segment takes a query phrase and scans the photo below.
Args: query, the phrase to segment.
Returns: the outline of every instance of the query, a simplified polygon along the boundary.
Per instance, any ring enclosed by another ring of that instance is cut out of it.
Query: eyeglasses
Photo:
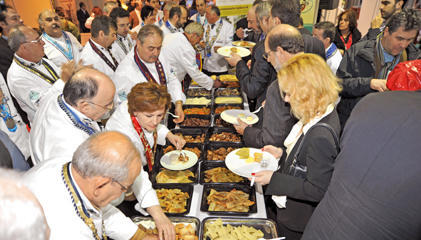
[[[91,101],[87,101],[88,103],[102,108],[107,110],[111,111],[113,110],[114,102],[111,103],[105,106],[100,105],[95,103]]]
[[[117,183],[120,187],[122,192],[127,192],[129,187],[127,187],[122,184],[118,181],[112,178],[111,180],[113,180],[111,181]]]
[[[59,21],[59,17],[57,16],[53,17],[55,18],[49,17],[45,18],[44,21],[51,22],[54,20],[55,21]]]
[[[40,35],[37,39],[31,41],[27,41],[24,43],[34,43],[39,44],[41,42],[42,38]]]

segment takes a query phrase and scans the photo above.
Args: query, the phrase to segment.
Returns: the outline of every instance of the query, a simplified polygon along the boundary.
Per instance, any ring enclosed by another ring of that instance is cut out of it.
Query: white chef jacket
[[[176,75],[179,81],[182,82],[187,74],[195,81],[201,86],[209,90],[213,87],[213,80],[208,76],[200,71],[197,64],[196,59],[196,52],[195,50],[183,33],[176,33],[168,35],[164,38],[162,49],[160,55],[167,62],[176,70]]]
[[[89,134],[82,130],[74,126],[71,120],[67,115],[65,111],[61,109],[58,103],[58,96],[62,93],[57,93],[49,96],[41,106],[35,117],[30,134],[30,142],[32,161],[36,164],[46,160],[63,158],[67,160],[72,159],[73,154],[79,145],[89,137]],[[95,131],[99,132],[100,128],[97,123],[67,104],[68,107],[78,116],[80,120],[91,126]],[[63,97],[60,96],[64,100]]]
[[[336,75],[336,72],[341,62],[342,58],[342,56],[338,48],[331,56],[327,58],[327,63],[330,68],[331,68],[332,72]],[[331,43],[329,47],[326,50],[325,48],[325,53],[327,53],[328,52],[330,48],[332,48],[334,43]]]
[[[10,92],[17,100],[21,108],[27,113],[29,121],[32,123],[36,112],[39,107],[40,103],[44,97],[52,92],[63,91],[64,83],[60,78],[52,85],[41,77],[23,68],[13,61],[8,71],[7,78]],[[29,66],[34,66],[38,70],[51,77],[46,68],[41,64],[31,62],[19,57],[15,54],[14,56],[26,65]],[[43,58],[55,71],[59,77],[62,72],[52,62],[47,59]]]
[[[111,50],[110,50],[113,55],[120,64],[125,57],[126,55],[135,45],[137,43],[131,38],[130,34],[129,34],[125,37],[118,35],[117,34],[117,38],[112,45]],[[120,43],[124,46],[127,51],[127,53],[126,53],[122,46],[121,47]]]
[[[91,45],[87,42],[84,47],[81,53],[81,58],[83,62],[84,65],[93,65],[94,68],[100,71],[105,74],[109,77],[111,78],[113,76],[114,72],[112,68],[92,49]],[[90,39],[93,43],[109,60],[113,65],[114,63],[110,54],[105,48],[98,44],[92,39]]]
[[[202,24],[203,27],[207,22],[206,15],[206,13],[202,16],[203,15],[199,15],[201,14],[197,12],[197,13],[191,16],[190,19],[192,21],[198,22],[198,23]]]
[[[176,28],[169,20],[164,23],[163,23],[161,27],[160,27],[163,32],[163,36],[165,37],[173,33],[182,32],[180,33],[184,32],[182,28]],[[173,32],[171,30],[172,28]],[[168,23],[168,27],[167,25]]]
[[[156,17],[156,22],[154,22],[158,25],[157,26],[161,27],[164,23],[164,14],[162,10],[158,10]]]
[[[11,140],[15,143],[26,159],[28,159],[30,155],[29,144],[29,133],[26,128],[26,127],[13,102],[6,83],[2,75],[0,73],[0,87],[3,94],[3,100],[9,109],[9,113],[14,120],[16,125],[16,131],[12,132],[8,129],[4,120],[0,117],[0,129],[8,135]]]
[[[94,239],[91,230],[77,214],[70,194],[65,185],[62,178],[62,169],[64,160],[58,161],[46,161],[38,165],[31,169],[25,174],[24,179],[26,185],[38,199],[45,213],[46,219],[51,231],[50,240],[71,240],[75,239],[82,240],[90,240]],[[95,208],[89,201],[80,189],[70,173],[70,177],[74,183],[82,201],[94,223],[100,237],[102,237],[102,221],[106,235],[114,239],[126,240],[131,238],[136,232],[138,228],[134,223],[119,210],[109,204],[105,207],[101,209]]]
[[[117,90],[116,91],[119,101],[123,101],[127,99],[127,95],[131,90],[132,87],[138,83],[147,82],[147,80],[139,69],[134,59],[134,52],[137,48],[133,48],[126,57],[121,63],[117,69],[112,79],[113,79],[115,85]],[[165,60],[160,54],[159,58],[164,70],[166,78],[168,91],[171,96],[173,102],[180,100],[185,102],[186,97],[182,91],[182,87],[180,82],[176,76],[176,71]],[[154,63],[149,63],[143,62],[148,69],[157,83],[159,84],[159,76]]]
[[[217,35],[216,31],[219,25],[222,24],[219,34],[214,43],[211,47],[211,56],[209,57],[203,54],[204,61],[203,68],[210,72],[224,72],[228,70],[228,64],[224,58],[224,57],[220,55],[214,51],[214,47],[217,46],[223,47],[224,46],[231,46],[233,37],[234,29],[232,25],[227,21],[221,18],[220,18],[211,29],[209,33],[209,41],[211,41],[212,37]],[[208,26],[212,27],[208,22],[204,27],[204,35],[203,40],[206,41],[206,34]]]
[[[44,42],[44,52],[48,59],[52,61],[56,66],[60,68],[63,64],[71,60],[67,58],[54,44],[49,41],[42,35],[41,35]],[[72,49],[73,59],[77,63],[79,62],[80,58],[80,53],[82,49],[82,46],[76,38],[71,33],[67,32],[65,32],[71,41],[71,45]],[[67,48],[66,41],[63,34],[62,35],[62,36],[58,38],[54,38],[50,36],[50,38],[60,45],[63,49],[68,50]]]

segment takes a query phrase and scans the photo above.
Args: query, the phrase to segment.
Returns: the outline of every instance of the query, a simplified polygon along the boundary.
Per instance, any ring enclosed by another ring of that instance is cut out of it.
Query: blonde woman
[[[255,174],[255,181],[267,186],[264,194],[273,196],[268,202],[269,208],[272,204],[275,216],[271,216],[276,219],[280,234],[288,239],[299,239],[314,209],[322,198],[329,184],[332,175],[335,159],[338,153],[338,147],[334,140],[340,133],[339,119],[335,107],[341,87],[338,79],[334,75],[324,60],[315,54],[300,54],[290,59],[278,73],[278,81],[284,101],[290,103],[292,114],[299,120],[294,126],[284,142],[285,150],[269,145],[264,147],[264,151],[268,152],[280,159],[280,168],[276,171],[262,171]],[[301,175],[294,173],[293,160],[296,156],[296,161],[303,171],[300,171]],[[321,123],[329,124],[330,129],[321,126],[311,127]],[[300,144],[302,145],[299,151]]]

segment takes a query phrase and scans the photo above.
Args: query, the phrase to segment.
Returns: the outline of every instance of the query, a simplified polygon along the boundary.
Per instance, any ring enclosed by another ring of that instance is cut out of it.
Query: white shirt
[[[116,91],[119,101],[123,101],[127,99],[127,95],[131,90],[132,87],[138,83],[147,82],[147,80],[137,65],[134,59],[134,52],[137,48],[133,48],[119,66],[116,71],[112,79],[116,87]],[[180,100],[184,102],[186,98],[182,90],[181,84],[176,76],[175,69],[170,66],[160,54],[159,59],[163,67],[165,73],[168,91],[171,96],[173,102]],[[149,63],[143,62],[150,72],[157,83],[159,84],[159,76],[154,63]]]
[[[224,58],[224,57],[215,52],[214,49],[215,46],[223,47],[224,46],[231,46],[232,44],[234,29],[232,25],[227,21],[221,18],[215,23],[214,28],[211,28],[211,24],[207,23],[204,27],[204,31],[205,31],[203,39],[206,44],[208,25],[210,29],[209,34],[209,42],[211,42],[213,37],[217,36],[217,30],[219,25],[222,24],[219,34],[215,40],[215,41],[211,47],[211,56],[207,56],[206,52],[203,56],[204,60],[203,68],[210,72],[224,72],[228,70],[228,64]]]
[[[208,76],[200,71],[197,64],[196,59],[196,51],[188,40],[183,33],[176,33],[168,35],[164,38],[162,49],[160,55],[165,60],[175,69],[177,78],[181,83],[184,79],[186,74],[190,74],[188,75],[201,86],[209,90],[213,87],[213,80]]]
[[[136,42],[131,38],[130,34],[129,34],[125,37],[118,35],[117,34],[117,38],[113,43],[110,51],[118,62],[121,63],[121,62],[125,57],[130,50],[135,46]]]
[[[21,108],[27,113],[29,121],[32,123],[36,112],[43,98],[51,92],[61,92],[64,86],[64,82],[59,78],[54,84],[51,84],[44,79],[20,66],[13,60],[7,74],[8,84],[10,92],[17,100]],[[29,62],[21,58],[15,54],[16,58],[27,66],[33,67],[51,78],[52,78],[48,71],[42,64]],[[55,71],[58,76],[60,76],[61,72],[51,61],[43,58]]]
[[[89,42],[87,42],[84,47],[81,54],[81,58],[83,62],[84,65],[93,65],[94,68],[102,72],[111,78],[113,76],[114,72],[112,68],[93,50]],[[113,60],[110,54],[105,48],[98,44],[97,44],[92,38],[90,39],[93,43],[105,56],[114,66],[114,64]]]
[[[184,32],[182,28],[176,28],[169,20],[165,22],[161,27],[161,29],[163,32],[164,37],[165,37],[172,34],[173,33],[182,32],[180,33]]]
[[[62,64],[66,63],[71,60],[67,58],[64,53],[59,50],[55,45],[42,35],[42,39],[44,42],[44,52],[48,59],[53,62],[56,66],[60,68]],[[82,51],[82,47],[78,40],[71,33],[67,32],[65,32],[66,34],[69,38],[71,42],[72,53],[73,59],[76,63],[79,62],[80,58],[80,52]],[[48,36],[65,50],[68,51],[68,50],[65,38],[63,34],[60,38],[54,38],[50,36]]]
[[[76,127],[75,126],[70,118],[62,108],[58,105],[58,98],[61,93],[51,94],[40,107],[35,117],[30,134],[30,142],[32,161],[36,164],[46,160],[63,158],[67,160],[72,159],[73,154],[79,145],[89,137],[88,133]],[[67,105],[85,124],[89,125],[96,131],[101,131],[96,121],[93,121],[68,104]]]
[[[328,58],[327,59],[327,63],[330,68],[331,68],[332,72],[336,75],[336,72],[341,62],[342,58],[342,56],[339,50],[340,49],[336,49],[334,53]],[[325,48],[325,53],[327,53],[330,48],[333,47],[333,43],[331,43],[329,47],[326,50]]]
[[[190,19],[192,21],[198,22],[198,23],[202,24],[202,26],[206,24],[207,23],[206,14],[202,16],[198,11],[197,13],[191,16]]]
[[[11,140],[15,143],[26,159],[28,159],[30,155],[29,144],[29,133],[26,128],[26,127],[13,102],[6,83],[2,75],[0,73],[0,87],[3,94],[3,102],[8,108],[9,113],[15,122],[16,126],[16,130],[14,132],[10,131],[6,125],[5,121],[0,117],[0,129],[8,135]]]
[[[62,178],[62,170],[63,166],[54,161],[47,161],[36,166],[27,172],[24,177],[24,181],[28,187],[37,198],[42,206],[49,226],[51,231],[50,240],[69,240],[73,239],[84,240],[94,240],[92,231],[77,214],[73,204],[71,196]],[[101,209],[96,209],[89,201],[80,189],[72,177],[71,177],[82,200],[100,236],[102,237],[102,221],[104,224],[104,229],[107,236],[116,239],[126,240],[131,238],[136,232],[138,228],[134,223],[119,210],[109,204],[105,207]],[[66,161],[57,161],[61,163]]]
[[[162,10],[158,10],[156,17],[156,22],[157,26],[161,27],[164,23],[164,14]]]

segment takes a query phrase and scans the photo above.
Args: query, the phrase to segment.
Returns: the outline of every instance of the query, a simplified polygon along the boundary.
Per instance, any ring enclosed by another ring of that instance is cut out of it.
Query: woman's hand
[[[267,152],[271,154],[276,158],[278,159],[282,156],[283,152],[283,149],[281,148],[276,147],[271,145],[267,145],[265,146],[264,146],[262,150]]]
[[[267,185],[270,181],[273,174],[273,171],[267,170],[263,171],[261,171],[254,174],[255,180],[255,182],[260,184],[263,185]],[[248,179],[251,181],[251,178]]]
[[[234,124],[234,127],[239,134],[243,135],[244,133],[245,128],[250,126],[252,125],[249,125],[241,120],[239,119],[241,118],[237,118],[238,124]]]
[[[160,240],[175,240],[176,233],[175,232],[175,228],[171,221],[168,218],[164,213],[159,205],[155,206],[153,206],[148,208],[147,210],[150,214],[155,222],[158,231],[159,237]]]
[[[186,143],[186,142],[183,137],[172,134],[174,133],[168,132],[167,137],[168,140],[175,146],[177,150],[181,150],[184,146]]]

